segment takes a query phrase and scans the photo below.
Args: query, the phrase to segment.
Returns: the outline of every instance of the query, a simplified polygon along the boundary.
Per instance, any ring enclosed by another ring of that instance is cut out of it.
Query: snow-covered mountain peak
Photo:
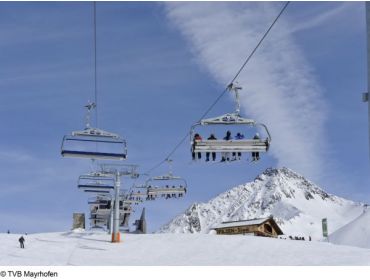
[[[275,194],[279,196],[279,198],[283,197],[288,198],[293,198],[297,195],[297,191],[303,193],[306,200],[313,199],[319,197],[324,200],[328,199],[331,200],[336,200],[336,197],[327,193],[312,182],[306,179],[306,178],[290,169],[285,167],[277,169],[271,168],[266,169],[263,173],[256,177],[253,183],[253,186],[257,186],[260,185],[265,188],[268,189]]]
[[[251,182],[237,186],[217,196],[206,203],[194,203],[183,213],[161,228],[158,232],[178,232],[184,233],[207,232],[213,227],[222,222],[244,220],[265,217],[272,215],[287,235],[310,235],[320,239],[321,233],[321,218],[329,218],[329,227],[334,230],[360,215],[363,210],[363,204],[351,201],[329,194],[303,176],[285,167],[277,169],[269,168]]]

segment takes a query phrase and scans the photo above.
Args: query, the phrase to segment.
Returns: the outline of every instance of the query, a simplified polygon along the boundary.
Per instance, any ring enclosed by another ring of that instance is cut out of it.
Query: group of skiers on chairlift
[[[221,162],[240,160],[241,160],[241,152],[232,152],[232,157],[230,157],[231,152],[222,152],[221,155]],[[229,130],[226,132],[226,136],[222,139],[226,141],[235,140],[241,140],[245,139],[245,137],[242,133],[238,132],[234,138],[235,139],[232,138],[231,133]],[[212,154],[212,161],[216,161],[216,152],[206,152],[206,162],[210,161],[210,154]],[[194,149],[195,143],[203,140],[199,133],[196,133],[193,138],[193,151]],[[259,152],[252,152],[252,161],[258,161],[260,158]],[[217,139],[213,133],[206,139],[209,140],[217,140]],[[259,140],[260,138],[259,133],[256,133],[254,137],[252,138],[255,140]],[[192,151],[192,159],[196,161],[196,153]],[[197,154],[197,159],[201,159],[201,154],[199,151]]]
[[[187,190],[185,186],[180,185],[179,187],[175,186],[169,187],[171,186],[167,185],[163,188],[168,189],[169,189],[168,193],[161,194],[161,197],[166,199],[173,198],[180,198],[184,196],[185,193],[186,195]],[[156,194],[155,195],[155,190],[159,189],[156,187],[148,186],[146,200],[154,200],[160,195]],[[133,200],[140,200],[140,191],[138,191],[136,198],[133,192],[130,193],[130,197],[129,198]],[[150,191],[154,190],[154,193],[150,193],[152,192]],[[173,190],[173,192],[170,191]]]
[[[165,186],[166,189],[170,189],[169,192],[170,193],[163,194],[161,194],[161,197],[166,199],[173,198],[178,198],[183,197],[184,194],[186,194],[186,187],[184,187],[181,185],[178,187],[173,185],[171,189],[168,185]],[[147,192],[148,194],[146,200],[155,200],[156,197],[157,199],[157,194],[153,194],[149,192],[154,189],[154,190],[158,188],[156,187],[149,186]],[[172,192],[172,194],[170,190],[174,190],[174,192]]]

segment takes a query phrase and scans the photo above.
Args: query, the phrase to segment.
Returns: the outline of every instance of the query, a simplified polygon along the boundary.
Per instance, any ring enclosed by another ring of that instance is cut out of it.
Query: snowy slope
[[[265,217],[273,215],[286,235],[311,236],[316,239],[320,239],[322,234],[321,225],[322,218],[328,218],[330,233],[356,218],[363,212],[363,204],[347,200],[327,193],[317,186],[300,175],[287,168],[280,169],[268,169],[252,182],[235,187],[223,193],[206,203],[194,203],[183,213],[159,229],[158,233],[194,233],[199,232],[206,233],[214,226],[224,221],[233,221]]]
[[[122,234],[123,243],[113,244],[109,242],[111,236],[103,233],[83,232],[77,233],[67,232],[65,233],[50,233],[30,234],[26,236],[25,249],[19,249],[18,244],[19,235],[7,234],[0,234],[0,266],[17,265],[148,265],[370,265],[370,250],[353,247],[335,245],[324,242],[295,241],[251,236],[226,236],[203,234]]]
[[[339,229],[329,236],[330,243],[339,244],[353,246],[365,248],[370,248],[370,210],[368,210],[361,215],[361,216],[344,226]]]

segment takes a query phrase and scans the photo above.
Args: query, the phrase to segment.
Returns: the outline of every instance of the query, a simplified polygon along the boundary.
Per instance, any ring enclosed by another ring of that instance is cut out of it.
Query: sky
[[[251,181],[267,168],[285,166],[303,175],[330,193],[357,201],[370,202],[370,185],[367,106],[361,102],[361,94],[367,89],[365,19],[364,3],[360,2],[292,2],[237,80],[241,86],[241,107],[243,116],[254,119],[267,125],[272,135],[271,150],[256,164],[249,164],[246,160],[233,164],[191,163],[190,141],[186,140],[172,156],[174,173],[186,179],[189,191],[184,199],[162,200],[144,203],[137,208],[131,222],[140,214],[142,206],[146,208],[149,230],[154,231],[195,202],[205,202],[234,186]],[[97,26],[98,120],[99,128],[118,133],[128,142],[128,163],[140,165],[139,171],[144,173],[166,158],[167,154],[174,148],[227,85],[282,7],[283,2],[186,2],[97,2]],[[93,8],[92,2],[0,2],[0,126],[2,131],[0,141],[0,199],[0,231],[25,232],[64,231],[72,227],[72,212],[87,212],[87,195],[77,189],[77,176],[90,171],[91,165],[88,160],[63,158],[59,155],[63,136],[84,127],[84,105],[94,98]],[[226,94],[206,117],[211,117],[234,111],[232,95]],[[165,163],[152,171],[151,177],[169,172]],[[123,188],[128,188],[135,182],[123,177]],[[221,127],[214,131],[221,138],[224,132]],[[246,136],[255,132],[247,130]]]

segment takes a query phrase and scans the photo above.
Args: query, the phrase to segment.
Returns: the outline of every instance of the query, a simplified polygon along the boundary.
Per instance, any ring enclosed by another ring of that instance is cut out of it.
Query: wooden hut
[[[280,228],[275,221],[271,215],[270,217],[257,219],[236,221],[224,222],[213,228],[219,235],[231,235],[235,234],[248,235],[262,236],[269,237],[276,237],[283,234],[282,230]]]

